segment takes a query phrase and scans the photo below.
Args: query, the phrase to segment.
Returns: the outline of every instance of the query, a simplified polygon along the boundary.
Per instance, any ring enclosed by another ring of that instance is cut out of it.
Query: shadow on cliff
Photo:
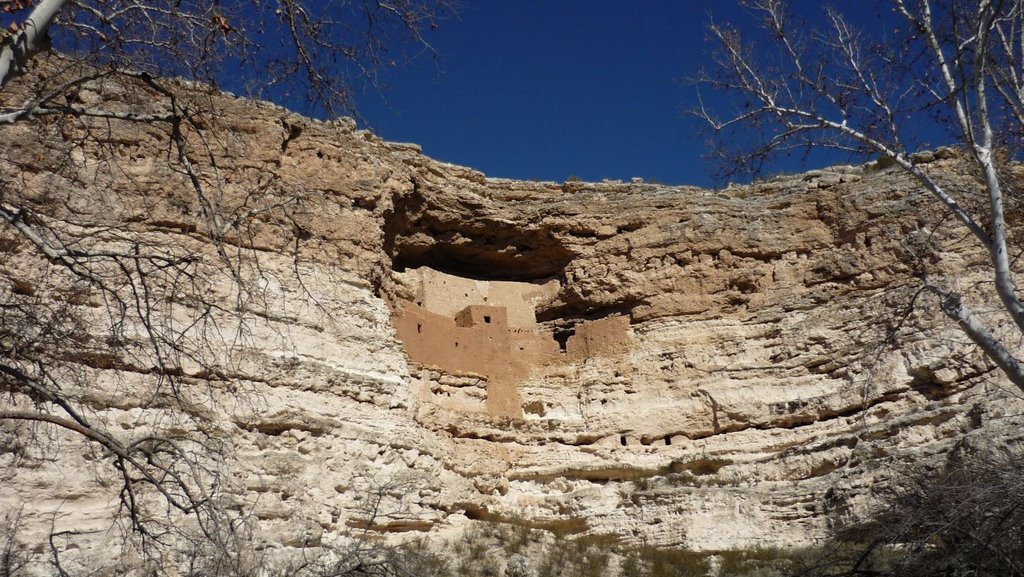
[[[563,276],[565,267],[576,255],[561,243],[551,228],[541,223],[516,222],[507,219],[507,215],[499,215],[480,198],[446,195],[444,205],[437,198],[443,193],[425,194],[422,183],[414,176],[412,193],[394,196],[392,210],[385,214],[384,233],[384,248],[393,263],[393,270],[398,271],[425,266],[453,275],[484,280],[539,281]]]

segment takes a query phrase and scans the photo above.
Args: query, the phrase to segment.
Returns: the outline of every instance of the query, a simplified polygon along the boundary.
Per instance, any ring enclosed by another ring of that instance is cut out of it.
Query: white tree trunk
[[[29,59],[48,46],[48,29],[68,0],[42,0],[33,10],[24,23],[21,30],[15,34],[5,43],[0,51],[0,87],[4,86],[8,80],[24,68]]]
[[[985,353],[1020,390],[1024,391],[1024,366],[1007,349],[998,338],[993,335],[977,318],[975,314],[963,303],[960,295],[955,293],[944,293],[930,287],[941,299],[941,308],[948,317],[956,321],[967,336],[982,349]]]

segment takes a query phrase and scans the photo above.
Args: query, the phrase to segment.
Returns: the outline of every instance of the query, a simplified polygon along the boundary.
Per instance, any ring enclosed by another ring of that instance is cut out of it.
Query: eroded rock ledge
[[[843,166],[716,191],[635,183],[553,183],[490,179],[470,169],[435,162],[412,146],[388,143],[347,123],[318,123],[271,106],[215,95],[224,114],[210,130],[226,208],[245,197],[248,185],[269,178],[295,203],[286,222],[258,221],[250,229],[268,280],[263,305],[223,374],[188,373],[189,382],[225,402],[212,404],[231,447],[230,476],[238,481],[232,498],[253,509],[261,537],[274,548],[332,544],[363,522],[359,497],[372,480],[401,479],[400,515],[375,529],[443,535],[477,519],[520,519],[538,525],[609,534],[648,544],[706,549],[805,544],[870,503],[872,488],[909,463],[931,459],[965,437],[1019,438],[1020,403],[966,340],[924,299],[895,327],[893,313],[910,303],[916,289],[904,245],[925,232],[938,247],[936,267],[956,275],[963,287],[987,280],[980,258],[909,179],[895,171]],[[56,226],[76,226],[102,238],[108,224],[128,224],[155,242],[189,242],[199,254],[213,250],[178,175],[160,163],[166,135],[134,125],[109,132],[111,141],[80,140],[82,119],[43,134],[23,125],[3,126],[2,174],[24,200]],[[0,454],[0,508],[24,510],[23,527],[39,536],[48,531],[56,510],[59,527],[107,527],[116,499],[83,453],[69,449],[26,464],[10,453]],[[97,382],[92,408],[100,418],[129,430],[149,422],[131,396],[154,378],[141,369],[83,358],[80,364]],[[11,283],[42,283],[27,250],[6,249],[4,277]],[[40,162],[55,147],[71,150],[83,161],[70,179],[67,168]],[[953,179],[967,180],[954,155],[930,160]],[[227,402],[226,382],[247,394],[245,403]],[[91,162],[113,150],[117,163]]]

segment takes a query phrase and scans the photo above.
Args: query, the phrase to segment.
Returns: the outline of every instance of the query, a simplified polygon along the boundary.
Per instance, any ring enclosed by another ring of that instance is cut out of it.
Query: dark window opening
[[[672,444],[671,437],[666,436],[664,439],[664,443],[666,446],[670,446]]]
[[[458,348],[459,347],[459,343],[457,342],[455,342],[455,348]]]
[[[625,435],[621,435],[623,436],[620,436],[620,444],[623,446],[627,446],[627,439]]]
[[[482,318],[484,318],[484,322],[487,324],[490,324],[491,322],[491,316],[487,315],[486,315]]]
[[[558,342],[560,350],[564,353],[567,349],[567,345],[569,338],[575,334],[575,328],[568,328],[556,329],[554,332],[554,339]]]
[[[416,329],[418,334],[421,333],[422,333],[422,324],[418,323]]]

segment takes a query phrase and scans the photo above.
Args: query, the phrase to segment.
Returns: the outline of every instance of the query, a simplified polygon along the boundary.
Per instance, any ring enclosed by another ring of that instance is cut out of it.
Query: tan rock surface
[[[842,167],[716,191],[645,184],[509,181],[434,161],[409,145],[390,144],[345,122],[319,123],[264,104],[215,95],[224,114],[210,130],[224,187],[222,211],[243,210],[248,186],[263,178],[293,203],[284,217],[271,213],[248,229],[259,250],[262,299],[242,326],[231,314],[218,319],[218,356],[230,380],[193,373],[189,383],[207,396],[226,447],[223,465],[237,501],[251,507],[264,542],[292,548],[341,542],[360,521],[360,498],[375,481],[398,480],[407,485],[391,528],[437,533],[463,528],[471,519],[521,519],[618,535],[637,542],[704,549],[806,544],[870,502],[872,488],[905,465],[943,453],[964,437],[1018,438],[1021,401],[926,297],[899,327],[893,326],[917,289],[902,245],[934,230],[945,269],[964,290],[987,278],[977,251],[935,211],[934,203],[897,171]],[[24,125],[3,126],[2,175],[19,196],[56,226],[79,227],[106,241],[103,225],[126,223],[150,242],[188,243],[200,255],[213,250],[181,177],[159,161],[167,141],[160,129],[125,126],[104,142],[76,141],[74,121],[61,132]],[[110,479],[78,438],[61,437],[58,445],[27,461],[8,448],[0,456],[0,510],[22,510],[25,537],[39,539],[50,527],[107,530],[117,501]],[[130,436],[160,424],[157,414],[133,401],[155,382],[150,373],[82,359],[82,368],[94,375],[94,415]],[[79,155],[75,182],[46,163],[53,139]],[[4,277],[30,276],[38,265],[26,250],[4,253]],[[442,331],[443,339],[418,342],[416,325]],[[464,335],[477,354],[455,353],[453,335]],[[234,297],[226,280],[210,292],[225,303]],[[932,162],[962,180],[955,158]]]

